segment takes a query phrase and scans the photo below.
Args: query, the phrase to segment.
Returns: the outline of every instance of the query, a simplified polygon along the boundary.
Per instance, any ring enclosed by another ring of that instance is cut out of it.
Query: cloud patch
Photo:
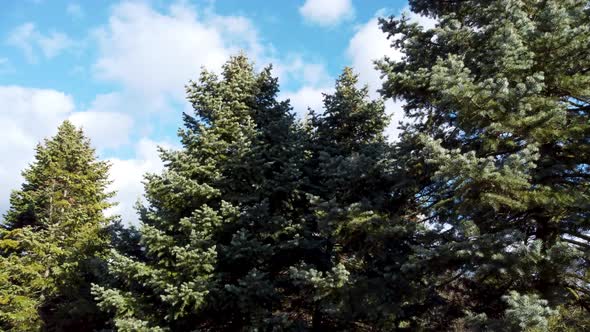
[[[306,0],[304,4],[299,9],[299,11],[302,16],[307,22],[325,27],[330,26],[334,26],[342,22],[354,18],[354,8],[352,4],[352,0]]]
[[[94,32],[98,43],[99,58],[94,65],[95,76],[102,80],[121,84],[124,89],[147,98],[156,99],[160,102],[171,99],[177,101],[184,99],[184,86],[198,75],[202,67],[212,70],[218,70],[228,57],[242,49],[251,55],[259,54],[264,47],[259,42],[257,33],[252,24],[247,18],[238,16],[219,16],[208,11],[198,14],[195,9],[183,3],[171,6],[163,13],[155,10],[147,4],[134,2],[124,2],[114,7],[107,25]]]
[[[319,87],[305,86],[293,92],[288,92],[283,95],[283,97],[290,100],[294,112],[298,118],[305,119],[309,113],[309,108],[317,113],[323,113],[323,93],[332,93],[335,89],[330,86]]]
[[[276,61],[276,72],[281,84],[288,86],[291,81],[297,82],[300,86],[297,90],[288,90],[281,94],[281,98],[290,99],[291,105],[296,116],[300,119],[304,119],[308,114],[310,108],[317,113],[321,113],[323,105],[323,93],[329,93],[333,91],[334,80],[328,72],[324,64],[319,62],[307,61],[301,56],[294,56],[286,61]]]
[[[84,112],[76,112],[74,100],[71,96],[59,91],[48,89],[38,89],[16,86],[0,86],[0,109],[5,111],[0,112],[0,121],[5,127],[0,133],[0,154],[9,157],[0,159],[0,216],[9,208],[9,197],[12,190],[19,189],[24,179],[19,175],[34,159],[36,145],[44,139],[56,134],[57,128],[64,120],[69,119],[78,126],[83,127],[86,135],[91,138],[92,145],[100,149],[116,147],[127,141],[133,123],[131,118],[127,115],[113,111],[109,111],[109,102],[112,106],[115,100],[113,95],[104,95],[96,98],[90,109]],[[130,165],[137,164],[142,166],[137,169],[126,168],[129,178],[141,177],[143,169],[154,170],[154,153],[149,154],[149,144],[142,141],[138,149],[139,160],[117,160],[117,165],[123,164]],[[125,192],[133,190],[115,186],[127,184],[120,179],[122,175],[118,169],[114,169],[111,175],[118,179],[113,189]],[[121,206],[129,208],[124,214],[133,214],[131,201],[123,201]],[[138,178],[136,185],[130,185],[134,188],[141,185]],[[131,196],[118,196],[123,200]]]
[[[119,147],[129,143],[129,137],[133,129],[134,121],[130,115],[122,112],[124,103],[122,96],[117,93],[110,93],[96,96],[87,110],[82,112],[76,112],[70,115],[69,120],[77,126],[82,128],[87,136],[92,140],[93,145],[97,147],[99,151],[106,149],[110,149]]]
[[[7,40],[7,44],[19,48],[24,54],[27,60],[31,63],[37,62],[39,57],[39,53],[47,59],[53,58],[74,45],[74,41],[65,34],[60,32],[52,31],[46,34],[42,33],[37,29],[35,24],[31,22],[27,22],[15,28],[10,32]]]
[[[4,213],[8,207],[10,192],[15,189],[19,189],[23,180],[19,173],[33,160],[35,145],[44,138],[55,134],[57,126],[74,110],[74,102],[72,97],[59,91],[44,89],[33,89],[16,86],[0,86],[0,109],[5,111],[0,112],[0,121],[3,125],[3,130],[0,131],[0,155],[8,157],[0,159],[0,214]]]
[[[135,208],[135,202],[140,201],[145,202],[144,195],[144,187],[142,182],[146,173],[160,173],[164,167],[159,155],[158,148],[160,146],[166,149],[170,149],[174,145],[164,142],[157,142],[147,138],[143,138],[136,144],[135,148],[136,154],[134,158],[126,159],[111,158],[109,161],[111,163],[110,176],[112,183],[109,189],[117,191],[116,195],[112,200],[119,203],[115,206],[110,208],[107,212],[108,215],[119,215],[125,223],[130,224],[137,225],[139,221]]]

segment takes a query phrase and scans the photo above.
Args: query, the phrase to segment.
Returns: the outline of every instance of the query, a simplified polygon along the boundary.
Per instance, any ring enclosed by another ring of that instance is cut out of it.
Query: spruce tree
[[[407,127],[399,146],[401,155],[405,155],[417,189],[416,197],[422,220],[438,231],[437,238],[430,246],[422,248],[413,265],[431,277],[439,275],[441,279],[426,287],[436,296],[420,317],[434,328],[444,328],[455,318],[458,325],[467,321],[492,322],[498,319],[521,322],[520,328],[538,327],[553,311],[539,309],[539,303],[545,303],[550,307],[564,306],[589,308],[588,267],[590,192],[589,187],[590,117],[590,12],[587,1],[574,0],[444,1],[413,0],[409,3],[414,12],[436,18],[437,28],[426,30],[406,18],[381,20],[382,28],[390,37],[396,37],[393,46],[404,52],[403,60],[385,59],[378,64],[386,78],[383,90],[385,96],[405,100],[405,114],[416,121]],[[520,313],[536,312],[537,317],[514,317]],[[519,309],[510,311],[513,303],[519,303]],[[510,299],[535,299],[520,302]]]
[[[307,325],[307,313],[294,303],[301,293],[292,285],[301,278],[300,267],[306,266],[306,253],[313,250],[313,241],[307,241],[306,209],[309,198],[299,189],[302,176],[300,168],[305,156],[301,131],[295,123],[288,102],[277,102],[278,84],[268,67],[258,74],[244,55],[233,56],[224,66],[220,76],[203,70],[198,82],[191,82],[187,88],[188,99],[193,104],[194,114],[184,114],[185,128],[179,132],[183,148],[178,151],[161,151],[167,168],[162,174],[146,176],[146,195],[148,205],[140,209],[142,225],[140,231],[145,257],[134,257],[114,252],[110,270],[124,284],[118,288],[95,287],[94,291],[101,306],[113,314],[116,328],[122,331],[151,330],[262,330]]]
[[[87,138],[69,122],[65,121],[58,129],[58,133],[37,146],[35,161],[23,172],[24,182],[21,189],[13,192],[11,196],[11,206],[4,219],[0,235],[0,326],[3,330],[16,331],[32,331],[40,329],[51,331],[76,330],[86,330],[100,328],[104,320],[97,308],[90,293],[90,282],[96,282],[101,264],[99,258],[107,250],[108,240],[105,229],[109,221],[102,212],[111,205],[107,200],[112,194],[106,190],[108,183],[108,164],[98,160]]]
[[[382,180],[379,175],[371,173],[380,171],[378,163],[386,159],[387,148],[384,130],[388,123],[388,118],[385,114],[383,102],[379,100],[374,101],[368,100],[368,86],[358,88],[358,77],[353,73],[352,69],[347,67],[336,81],[335,94],[324,94],[324,112],[319,114],[311,113],[310,129],[312,129],[310,151],[314,152],[316,164],[311,165],[319,175],[317,186],[320,193],[328,199],[338,196],[342,203],[357,203],[364,199],[368,204],[372,203],[372,195],[383,197],[378,189],[378,183]]]
[[[405,182],[405,173],[398,163],[395,149],[386,139],[384,131],[389,122],[382,100],[369,100],[368,86],[359,86],[358,78],[350,68],[346,68],[336,81],[335,92],[324,96],[324,113],[312,113],[309,126],[312,157],[307,164],[311,187],[310,192],[314,192],[314,208],[318,231],[322,238],[325,270],[336,265],[347,277],[345,285],[328,292],[323,288],[315,287],[321,292],[313,297],[322,317],[322,329],[342,330],[395,329],[404,318],[408,307],[417,301],[420,286],[413,283],[414,275],[404,274],[400,269],[411,257],[414,246],[418,245],[421,229],[412,219],[411,210],[406,203],[411,202]]]

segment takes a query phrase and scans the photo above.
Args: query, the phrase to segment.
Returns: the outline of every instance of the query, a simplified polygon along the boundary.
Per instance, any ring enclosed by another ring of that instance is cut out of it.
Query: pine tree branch
[[[456,275],[447,280],[442,282],[439,284],[434,286],[434,289],[436,289],[451,283],[459,278],[466,273],[466,270],[462,270]]]
[[[566,233],[573,236],[583,239],[590,242],[590,236],[584,235],[577,232],[569,231],[565,231],[565,233]]]
[[[565,238],[562,238],[561,240],[568,243],[572,244],[577,245],[586,249],[590,250],[590,245],[577,241]]]

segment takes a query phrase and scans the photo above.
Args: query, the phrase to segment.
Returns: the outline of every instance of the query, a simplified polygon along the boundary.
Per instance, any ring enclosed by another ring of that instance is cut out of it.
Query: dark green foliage
[[[383,61],[379,66],[388,79],[383,88],[386,96],[406,99],[406,115],[418,121],[408,127],[400,144],[402,154],[410,156],[408,168],[419,170],[419,203],[423,217],[440,230],[436,245],[423,249],[417,264],[428,273],[455,278],[437,291],[441,301],[429,305],[424,317],[442,309],[445,316],[433,317],[441,327],[468,312],[491,319],[508,318],[506,301],[502,298],[512,290],[547,300],[551,307],[562,304],[588,308],[587,257],[590,202],[588,161],[589,156],[590,119],[588,115],[590,90],[590,15],[587,1],[565,0],[531,1],[409,1],[412,9],[438,19],[437,28],[426,31],[404,19],[382,20],[382,27],[387,34],[400,36],[394,44],[406,54],[403,62]]]
[[[296,267],[307,266],[305,252],[313,249],[313,241],[308,240],[306,224],[307,197],[301,190],[301,167],[305,157],[301,130],[295,125],[288,103],[276,101],[278,86],[268,68],[256,74],[246,58],[242,55],[231,58],[225,65],[221,77],[205,71],[198,81],[187,86],[188,97],[195,111],[194,115],[185,114],[185,129],[180,132],[183,150],[162,152],[167,171],[160,175],[149,175],[145,186],[149,205],[141,209],[141,242],[145,249],[145,260],[136,260],[114,252],[111,270],[125,285],[117,288],[94,288],[101,306],[115,314],[114,323],[119,330],[158,329],[184,330],[193,329],[229,330],[252,329],[268,326],[285,327],[306,324],[305,310],[292,305],[299,293],[291,287],[293,278],[301,278]]]
[[[160,151],[166,170],[145,176],[146,205],[139,207],[140,228],[127,228],[104,217],[108,165],[98,161],[83,134],[66,121],[56,137],[39,146],[35,163],[23,173],[27,182],[14,194],[0,234],[0,331],[115,329],[119,331],[441,331],[572,331],[589,329],[590,291],[590,117],[590,7],[586,0],[471,0],[457,1],[409,0],[411,10],[438,20],[435,28],[426,30],[406,17],[381,20],[381,27],[404,56],[400,61],[385,58],[376,64],[384,76],[383,97],[403,100],[410,123],[403,125],[401,139],[392,144],[384,134],[388,123],[383,100],[371,100],[351,68],[346,68],[336,81],[335,93],[324,95],[323,112],[313,112],[302,125],[295,120],[288,101],[278,101],[279,86],[269,67],[257,72],[244,54],[230,58],[219,75],[206,71],[186,88],[194,112],[184,115],[184,128],[179,131],[182,148],[177,151]]]
[[[397,157],[395,148],[385,140],[384,133],[388,121],[382,100],[369,101],[367,87],[358,87],[357,76],[347,67],[337,81],[335,94],[324,97],[324,113],[320,115],[312,114],[310,125],[310,149],[313,157],[307,163],[314,195],[314,206],[318,229],[324,240],[323,254],[328,266],[337,266],[341,272],[346,274],[346,285],[321,298],[318,304],[324,317],[323,329],[350,330],[393,329],[406,324],[415,304],[424,300],[419,276],[411,267],[413,250],[424,240],[425,228],[416,222],[415,210],[412,206],[412,187],[406,179],[408,172],[399,165],[403,160]]]

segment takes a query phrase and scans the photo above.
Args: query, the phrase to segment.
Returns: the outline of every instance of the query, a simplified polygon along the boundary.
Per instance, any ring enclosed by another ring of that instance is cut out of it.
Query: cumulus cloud
[[[323,109],[323,94],[333,92],[334,88],[329,86],[321,87],[302,86],[304,87],[292,92],[288,92],[283,95],[285,99],[290,99],[291,105],[297,117],[304,119],[308,114],[308,108],[318,113],[322,113]]]
[[[374,17],[364,24],[359,27],[349,43],[347,50],[347,54],[351,61],[352,66],[359,75],[359,80],[361,84],[367,84],[370,89],[370,95],[373,99],[379,97],[377,90],[381,87],[382,81],[380,74],[375,68],[374,61],[387,56],[393,59],[401,60],[402,54],[390,46],[391,42],[381,30],[378,24],[378,17]],[[391,121],[386,132],[390,139],[396,139],[399,134],[398,125],[403,118],[402,102],[386,101],[386,113],[391,116]]]
[[[100,79],[122,84],[124,88],[142,95],[146,98],[155,98],[161,101],[171,97],[175,100],[184,98],[184,84],[197,76],[202,67],[212,70],[218,70],[231,54],[237,53],[239,49],[244,49],[250,54],[256,55],[262,51],[263,47],[259,42],[256,30],[248,19],[238,16],[219,16],[206,11],[199,16],[193,7],[183,4],[172,5],[165,14],[156,10],[144,3],[124,2],[113,8],[108,25],[97,30],[95,34],[98,41],[99,57],[94,66],[96,76]]]
[[[297,82],[298,84],[312,86],[324,85],[330,82],[332,78],[330,76],[324,64],[318,62],[310,61],[299,55],[292,55],[284,59],[272,59],[274,66],[274,74],[278,76],[280,81],[281,85],[287,85],[292,82]]]
[[[404,55],[398,50],[391,47],[392,41],[387,39],[386,34],[380,29],[377,18],[383,16],[383,12],[379,11],[372,19],[358,27],[356,32],[349,42],[347,50],[347,54],[355,71],[359,74],[359,79],[360,83],[369,85],[371,95],[372,99],[380,97],[377,91],[381,87],[382,81],[380,72],[375,69],[374,61],[382,58],[386,56],[393,60],[401,61]],[[399,122],[404,120],[404,116],[402,108],[404,102],[398,101],[386,100],[386,111],[391,117],[391,122],[386,131],[390,139],[396,140],[400,132],[398,131]],[[426,28],[434,28],[436,21],[430,18],[418,15],[414,13],[407,14],[411,21],[417,22]],[[406,7],[404,11],[409,11]]]
[[[66,35],[60,32],[52,31],[46,34],[39,32],[34,23],[28,22],[13,29],[8,36],[7,43],[22,50],[22,51],[29,62],[36,62],[38,59],[38,52],[42,53],[45,58],[52,58],[58,55],[66,49],[74,45],[74,41]]]
[[[4,213],[8,207],[10,192],[15,189],[19,189],[23,179],[19,174],[34,160],[35,146],[44,139],[54,135],[60,123],[69,118],[77,126],[82,126],[87,136],[91,138],[92,144],[100,150],[115,147],[127,142],[133,123],[131,117],[121,113],[109,110],[109,104],[113,105],[116,99],[114,95],[105,95],[97,97],[91,108],[83,112],[76,112],[73,98],[69,95],[59,91],[48,89],[38,89],[15,86],[0,86],[0,121],[4,126],[0,134],[0,154],[7,157],[0,159],[0,214]],[[139,150],[142,161],[150,157],[142,143]],[[135,174],[135,170],[129,170],[129,174]],[[131,204],[124,202],[124,207]]]
[[[278,77],[282,86],[290,86],[292,82],[296,82],[299,88],[284,91],[280,97],[286,99],[290,99],[293,110],[297,116],[301,119],[305,118],[308,113],[308,108],[321,113],[322,111],[323,97],[322,93],[327,93],[333,91],[333,79],[323,63],[310,61],[299,55],[292,55],[285,60],[275,59],[275,73]]]
[[[86,111],[73,113],[68,119],[77,126],[82,128],[87,136],[91,139],[95,146],[101,149],[117,147],[128,143],[129,134],[133,123],[132,118],[125,114],[117,112],[108,112]]]
[[[121,96],[115,93],[98,95],[92,103],[90,108],[83,112],[74,112],[69,118],[75,125],[82,128],[87,136],[91,139],[93,144],[100,150],[119,147],[129,142],[129,136],[133,128],[133,118],[128,114],[120,112],[122,103]]]
[[[0,155],[7,157],[0,159],[0,213],[5,212],[8,207],[9,196],[11,191],[19,188],[22,181],[20,173],[33,159],[35,145],[44,138],[54,134],[58,125],[74,110],[74,102],[71,96],[55,90],[37,89],[32,89],[15,86],[0,86],[0,123],[4,124],[0,134]]]
[[[374,61],[387,56],[396,60],[401,60],[402,54],[398,51],[391,48],[391,41],[387,40],[386,36],[381,30],[378,24],[378,18],[374,17],[366,23],[360,26],[350,41],[347,50],[347,54],[351,61],[351,64],[355,71],[359,73],[359,77],[361,82],[370,86],[373,97],[377,97],[376,89],[380,88],[382,82],[380,77],[380,73],[375,69]]]
[[[136,145],[135,149],[136,155],[130,159],[121,159],[115,158],[109,159],[111,164],[110,175],[112,182],[110,189],[118,192],[112,201],[119,202],[119,204],[107,210],[109,215],[120,215],[123,221],[129,224],[138,224],[138,217],[134,205],[139,200],[143,201],[143,194],[144,190],[142,183],[145,173],[158,173],[162,171],[163,165],[158,152],[158,146],[168,149],[174,147],[170,144],[165,142],[157,142],[143,137]]]
[[[93,67],[95,76],[99,79],[120,84],[123,88],[123,94],[134,100],[141,100],[141,104],[148,104],[151,111],[169,110],[170,102],[182,102],[184,98],[184,85],[191,79],[195,79],[203,66],[209,70],[218,71],[229,56],[243,50],[259,65],[265,65],[270,62],[274,63],[275,73],[280,79],[282,86],[288,86],[292,81],[303,86],[301,90],[285,92],[285,96],[292,97],[297,111],[305,112],[307,106],[301,106],[310,101],[315,101],[308,106],[318,106],[317,100],[321,100],[321,91],[327,91],[326,87],[333,85],[333,81],[323,64],[316,61],[310,61],[299,55],[292,55],[282,58],[274,56],[272,46],[263,43],[252,21],[242,16],[228,16],[215,14],[209,7],[198,11],[182,1],[162,11],[157,10],[145,3],[135,2],[124,2],[113,7],[108,23],[93,33],[98,43],[99,56]],[[130,107],[138,110],[145,107]]]
[[[308,22],[322,26],[332,26],[354,17],[354,9],[351,0],[306,0],[304,4],[299,9],[300,13],[304,18]]]

